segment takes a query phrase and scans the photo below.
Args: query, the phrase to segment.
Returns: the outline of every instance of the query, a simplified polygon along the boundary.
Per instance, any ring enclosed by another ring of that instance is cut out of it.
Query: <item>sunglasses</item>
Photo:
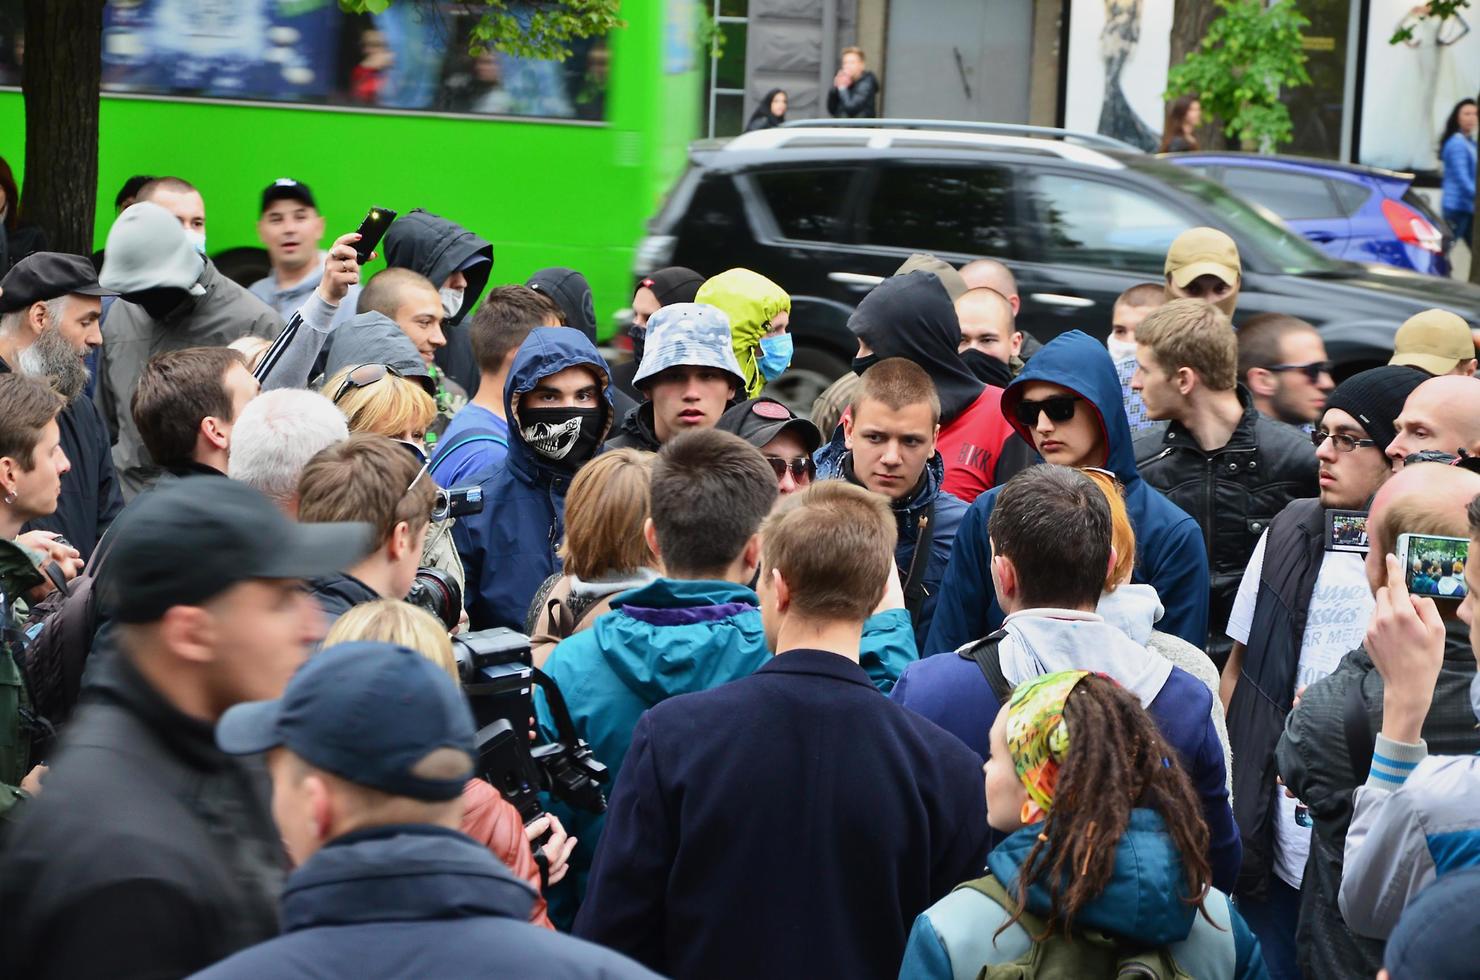
[[[403,378],[402,372],[390,365],[377,363],[360,365],[350,370],[341,383],[331,400],[336,406],[349,390],[365,388],[381,380],[389,374]]]
[[[1076,404],[1081,398],[1073,395],[1063,395],[1035,401],[1022,400],[1015,406],[1014,413],[1017,420],[1025,427],[1034,427],[1038,422],[1040,413],[1046,414],[1051,421],[1057,423],[1067,422],[1075,416]]]
[[[1375,447],[1379,444],[1374,440],[1368,439],[1362,439],[1339,433],[1331,433],[1322,429],[1316,429],[1311,432],[1311,440],[1314,447],[1318,450],[1328,438],[1332,440],[1337,450],[1343,453],[1349,453],[1360,447]]]
[[[1278,364],[1269,366],[1266,370],[1273,372],[1300,371],[1313,383],[1319,382],[1321,374],[1330,375],[1334,367],[1334,362],[1327,360],[1300,364]]]
[[[771,466],[778,481],[790,472],[794,481],[801,483],[805,480],[809,481],[815,476],[815,463],[811,458],[806,456],[788,459],[779,457],[765,456],[766,460]]]

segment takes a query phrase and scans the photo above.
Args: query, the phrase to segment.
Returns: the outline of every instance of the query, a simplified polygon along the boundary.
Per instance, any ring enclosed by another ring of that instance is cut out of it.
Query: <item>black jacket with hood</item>
[[[489,242],[449,220],[416,208],[394,222],[385,236],[384,251],[388,267],[408,268],[425,276],[439,290],[451,274],[462,268],[468,282],[462,307],[444,322],[448,344],[437,353],[436,362],[443,372],[466,391],[475,391],[480,377],[467,331],[455,329],[481,297],[492,270],[494,249]],[[476,258],[487,259],[464,270],[464,265]]]

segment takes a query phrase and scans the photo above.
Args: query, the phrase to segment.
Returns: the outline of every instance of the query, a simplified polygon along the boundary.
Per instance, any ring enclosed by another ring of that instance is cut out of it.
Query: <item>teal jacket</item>
[[[611,773],[605,792],[610,798],[638,720],[645,710],[670,697],[707,690],[751,674],[773,656],[766,643],[757,594],[747,587],[724,581],[659,579],[612,599],[612,612],[599,617],[590,628],[559,642],[542,669],[555,681],[568,705],[575,728]],[[899,608],[877,614],[866,621],[859,660],[876,686],[886,694],[906,665],[918,657],[909,613]],[[568,879],[581,894],[602,826],[602,818],[574,812],[557,803],[550,806],[570,833],[580,838]],[[551,739],[557,734],[543,693],[536,691],[535,700],[540,730]],[[551,911],[559,920],[575,913],[567,896],[552,895]]]
[[[1224,893],[1212,889],[1205,902],[1208,918],[1183,900],[1187,884],[1180,858],[1158,812],[1136,808],[1116,848],[1114,870],[1104,891],[1080,911],[1075,925],[1107,932],[1143,949],[1168,948],[1183,971],[1206,980],[1258,980],[1269,977],[1258,942]],[[900,980],[943,980],[976,976],[984,965],[1010,963],[1029,951],[1032,940],[1024,926],[1015,923],[999,935],[995,934],[1011,913],[975,889],[958,888],[916,918],[900,971]],[[1012,834],[988,856],[988,868],[1010,895],[1017,895],[1017,874],[1043,827],[1036,823]],[[1040,879],[1028,891],[1028,908],[1037,915],[1048,915],[1049,892]]]

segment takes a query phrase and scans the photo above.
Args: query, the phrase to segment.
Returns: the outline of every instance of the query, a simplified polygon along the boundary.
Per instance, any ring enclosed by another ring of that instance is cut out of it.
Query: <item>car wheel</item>
[[[247,247],[230,249],[211,258],[221,274],[244,287],[248,287],[271,273],[271,264],[266,250]]]
[[[797,347],[789,369],[765,387],[764,394],[783,402],[795,413],[803,417],[810,417],[813,403],[831,384],[850,370],[851,364],[830,351],[807,347]]]

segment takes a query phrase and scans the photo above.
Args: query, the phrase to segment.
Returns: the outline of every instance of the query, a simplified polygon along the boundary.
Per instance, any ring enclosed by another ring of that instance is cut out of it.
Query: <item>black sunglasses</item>
[[[331,400],[336,406],[349,390],[367,387],[381,380],[389,374],[399,377],[404,377],[399,370],[389,364],[373,363],[360,365],[350,370],[341,383]]]
[[[1375,447],[1379,444],[1374,440],[1357,438],[1343,433],[1332,433],[1322,429],[1316,429],[1311,432],[1311,440],[1314,447],[1319,450],[1328,437],[1332,440],[1337,450],[1343,453],[1349,453],[1360,447]]]
[[[1322,374],[1330,375],[1334,367],[1334,362],[1328,360],[1299,364],[1278,364],[1269,366],[1266,370],[1273,372],[1300,371],[1313,383],[1318,382]]]
[[[1035,401],[1023,400],[1016,405],[1014,411],[1016,419],[1025,427],[1034,427],[1039,419],[1040,413],[1046,414],[1051,422],[1060,423],[1068,421],[1074,416],[1079,396],[1071,395],[1063,395]]]
[[[815,476],[815,464],[811,457],[806,456],[788,459],[780,457],[766,456],[766,460],[771,466],[778,481],[789,471],[796,482],[802,482],[804,478],[809,481]]]

